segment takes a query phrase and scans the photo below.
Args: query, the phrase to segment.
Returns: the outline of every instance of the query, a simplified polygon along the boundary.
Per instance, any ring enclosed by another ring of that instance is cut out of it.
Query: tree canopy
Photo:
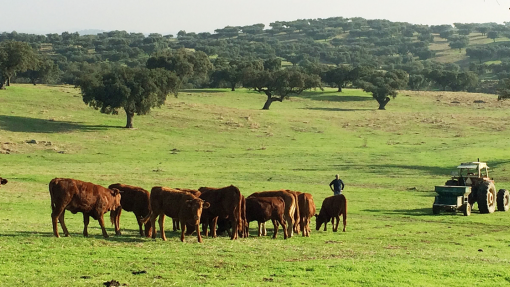
[[[87,75],[80,79],[79,84],[82,94],[84,102],[95,109],[99,109],[101,113],[112,114],[117,114],[119,109],[124,109],[127,119],[126,128],[133,128],[133,118],[135,114],[142,115],[148,114],[152,108],[161,106],[165,101],[169,93],[178,94],[179,78],[173,73],[160,68],[156,69],[138,68],[118,67],[107,71]]]
[[[374,71],[363,77],[357,82],[357,86],[361,87],[365,92],[372,93],[373,98],[379,103],[379,110],[385,110],[385,107],[390,100],[390,96],[394,99],[397,95],[399,89],[406,87],[409,80],[409,75],[405,71],[399,70],[394,70],[392,71]]]

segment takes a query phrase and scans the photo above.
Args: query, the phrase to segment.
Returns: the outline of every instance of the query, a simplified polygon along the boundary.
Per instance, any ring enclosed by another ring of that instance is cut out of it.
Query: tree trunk
[[[269,110],[269,108],[272,103],[272,101],[273,101],[271,96],[268,96],[267,101],[265,103],[263,108],[261,109],[265,110]]]
[[[340,86],[338,86],[338,92],[342,92],[342,87]]]
[[[133,128],[133,122],[134,112],[130,112],[126,111],[127,121],[125,128]]]
[[[231,91],[235,91],[235,89],[236,83],[231,83]]]
[[[384,100],[380,99],[376,99],[379,104],[379,108],[377,109],[381,110],[385,110],[385,107],[390,100],[390,97],[385,97]]]
[[[8,76],[7,79],[6,86],[10,86],[10,76]]]

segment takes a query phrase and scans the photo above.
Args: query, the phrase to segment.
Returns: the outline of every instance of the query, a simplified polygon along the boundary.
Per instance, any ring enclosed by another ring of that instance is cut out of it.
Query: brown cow
[[[308,193],[298,193],[298,201],[300,216],[300,225],[303,236],[310,237],[310,219],[315,215],[316,209],[313,199],[312,195]]]
[[[248,231],[246,228],[247,224],[246,217],[246,199],[242,194],[241,196],[241,216],[240,225],[238,228],[239,237],[243,238],[247,238],[249,236]],[[221,235],[222,234],[226,231],[230,237],[232,236],[231,231],[232,226],[230,221],[228,219],[218,218],[217,224],[217,228],[216,233]]]
[[[114,211],[110,213],[112,220],[115,220],[116,226],[120,229],[120,217],[122,210],[133,212],[137,220],[139,226],[139,230],[140,236],[151,237],[151,228],[150,223],[145,223],[145,233],[143,229],[143,224],[139,222],[139,219],[144,217],[148,215],[150,210],[150,195],[148,191],[140,187],[139,187],[117,183],[118,184],[112,184],[107,188],[112,189],[117,188],[121,193],[121,201],[120,199],[121,206]],[[115,230],[117,234],[120,234],[120,230]]]
[[[270,219],[271,219],[274,226],[274,230],[273,239],[277,237],[278,228],[280,223],[282,226],[284,234],[284,239],[287,239],[288,233],[286,223],[283,218],[283,215],[285,211],[285,204],[284,200],[280,197],[250,197],[246,199],[246,224],[245,229],[247,234],[249,230],[249,222],[254,221],[258,221],[258,236],[260,237],[262,232],[261,228],[263,223]]]
[[[140,220],[145,224],[150,218],[152,233],[152,238],[156,238],[155,220],[159,215],[159,221],[158,219],[162,239],[166,241],[166,236],[164,230],[164,223],[165,215],[174,218],[178,218],[181,225],[181,240],[183,243],[187,224],[194,226],[197,233],[197,238],[199,243],[202,243],[202,240],[199,227],[202,210],[209,208],[209,203],[205,202],[201,199],[189,193],[174,189],[165,187],[153,187],[150,196],[150,202],[151,210],[148,216]]]
[[[279,190],[277,191],[269,191],[257,192],[252,194],[247,198],[254,197],[280,197],[284,200],[285,204],[285,208],[284,217],[287,223],[288,237],[292,237],[293,233],[293,228],[295,221],[294,217],[295,215],[297,203],[295,198],[293,194],[285,190]]]
[[[301,192],[294,191],[286,189],[285,191],[286,191],[293,195],[296,203],[296,209],[294,215],[294,220],[293,231],[299,235],[301,222],[300,220],[299,201],[298,197]]]
[[[198,189],[201,193],[200,198],[210,203],[210,207],[204,214],[202,222],[203,222],[203,228],[206,237],[208,233],[207,225],[211,223],[211,229],[212,237],[216,238],[216,227],[218,218],[225,218],[230,221],[232,228],[231,239],[233,240],[238,238],[238,231],[241,226],[241,211],[242,203],[241,194],[238,188],[232,185],[226,187],[220,188],[202,187]]]
[[[183,188],[173,188],[180,191],[187,192],[197,197],[199,197],[201,193],[200,191],[191,189]],[[179,226],[179,222],[178,218],[172,218],[173,227],[173,231],[175,231],[180,230]],[[194,230],[193,231],[194,226],[190,225],[187,225],[187,230],[186,235],[190,235],[192,234]]]
[[[344,195],[340,193],[340,195],[331,196],[324,199],[320,211],[319,215],[315,214],[316,220],[316,230],[319,230],[321,225],[324,223],[324,231],[328,230],[326,226],[330,219],[331,219],[333,227],[333,232],[337,232],[340,218],[341,214],[343,217],[343,233],[346,229],[347,205],[347,201]],[[336,224],[335,226],[334,219],[336,219]]]
[[[0,177],[0,185],[4,185],[8,183],[8,180]]]
[[[64,221],[65,208],[75,214],[82,211],[84,220],[84,226],[83,235],[88,236],[87,227],[89,223],[89,215],[98,221],[101,227],[104,238],[108,238],[104,225],[103,215],[108,211],[112,211],[120,207],[120,202],[121,196],[118,189],[111,190],[95,184],[78,180],[66,178],[54,178],[49,184],[49,190],[51,199],[53,232],[56,237],[60,237],[58,233],[57,222],[59,220],[65,236],[70,236]],[[115,226],[115,230],[119,230],[116,222],[112,222]]]

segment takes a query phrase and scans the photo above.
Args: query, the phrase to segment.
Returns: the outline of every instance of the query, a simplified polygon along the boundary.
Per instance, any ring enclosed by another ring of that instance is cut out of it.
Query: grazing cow
[[[312,195],[308,193],[298,193],[298,201],[300,216],[300,225],[303,236],[310,237],[310,219],[315,215],[316,209],[313,199]]]
[[[315,214],[316,220],[316,230],[319,230],[322,224],[324,223],[324,231],[328,230],[326,226],[330,219],[331,219],[333,227],[333,232],[337,232],[340,218],[341,214],[343,217],[343,233],[346,229],[347,205],[347,201],[344,195],[340,193],[340,195],[333,196],[325,198],[322,204],[319,215]],[[336,219],[336,224],[335,226],[334,219]]]
[[[203,222],[203,229],[205,233],[205,236],[208,236],[208,231],[207,227],[209,223],[211,227],[212,238],[216,238],[216,227],[218,218],[228,219],[230,222],[232,227],[231,238],[233,240],[238,238],[238,231],[241,227],[241,213],[242,201],[241,194],[238,188],[232,185],[226,187],[220,188],[202,187],[198,189],[201,193],[200,198],[210,203],[210,207],[204,214],[202,222]]]
[[[117,223],[116,226],[120,229],[120,217],[122,210],[133,212],[137,220],[139,226],[139,230],[140,236],[151,237],[151,228],[150,223],[145,223],[145,233],[143,229],[143,224],[139,222],[139,219],[144,217],[148,215],[150,210],[150,195],[148,191],[140,187],[132,186],[118,183],[116,184],[112,184],[107,188],[112,189],[117,188],[121,193],[121,201],[120,199],[121,206],[114,211],[110,213],[112,219]],[[120,234],[120,230],[115,230],[117,234]]]
[[[0,177],[0,186],[3,185],[7,184],[8,180]]]
[[[181,225],[181,240],[183,243],[187,224],[194,226],[197,233],[197,238],[199,243],[202,243],[202,240],[199,227],[202,210],[209,208],[209,203],[205,202],[201,199],[189,193],[174,189],[165,187],[153,187],[150,196],[150,202],[151,210],[148,216],[140,220],[145,224],[150,218],[152,233],[152,238],[156,239],[156,233],[155,222],[157,217],[160,216],[158,221],[162,239],[166,242],[166,236],[164,230],[164,223],[165,215],[174,218],[178,218]]]
[[[288,237],[292,237],[293,233],[293,227],[296,219],[294,219],[297,206],[297,203],[294,195],[285,190],[280,190],[276,191],[269,191],[257,192],[252,194],[247,198],[260,197],[280,197],[284,200],[285,204],[285,208],[284,217],[287,223]]]
[[[245,229],[247,234],[249,230],[249,222],[254,221],[258,221],[258,236],[260,237],[262,232],[261,228],[263,223],[270,219],[271,219],[274,226],[274,230],[273,239],[277,237],[278,228],[280,223],[282,226],[284,234],[284,239],[287,239],[288,235],[287,227],[283,217],[285,210],[285,204],[284,200],[280,197],[250,197],[246,199],[246,224]]]
[[[242,194],[241,196],[241,218],[240,225],[238,229],[239,237],[243,238],[247,238],[249,236],[248,231],[246,228],[247,224],[246,217],[246,199]],[[221,235],[225,232],[227,232],[230,237],[231,235],[231,230],[232,226],[230,221],[226,219],[218,218],[217,225],[217,235]]]
[[[118,189],[111,190],[95,184],[78,180],[66,178],[54,178],[49,184],[49,189],[51,200],[53,232],[56,237],[60,237],[58,233],[57,222],[59,220],[65,236],[70,236],[64,221],[65,208],[75,214],[82,211],[84,220],[84,226],[83,235],[88,236],[87,227],[89,223],[89,216],[97,220],[101,227],[104,238],[108,238],[104,225],[103,215],[108,211],[116,210],[120,205],[121,196]],[[115,230],[118,230],[117,222],[112,221],[115,226]]]

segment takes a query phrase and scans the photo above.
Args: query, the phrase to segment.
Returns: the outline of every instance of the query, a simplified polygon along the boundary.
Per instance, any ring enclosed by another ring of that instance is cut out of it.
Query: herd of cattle
[[[89,216],[99,221],[104,238],[108,237],[104,224],[104,214],[110,210],[110,219],[115,228],[115,234],[120,235],[120,217],[122,210],[133,212],[139,225],[140,236],[156,238],[156,221],[157,217],[162,240],[166,240],[164,228],[165,216],[173,218],[173,231],[181,230],[180,240],[196,231],[198,242],[202,242],[200,223],[205,237],[209,236],[209,229],[212,237],[216,237],[218,232],[228,232],[231,239],[248,236],[250,221],[258,221],[258,236],[266,235],[264,223],[270,219],[274,226],[273,238],[276,238],[280,224],[282,226],[285,239],[301,232],[303,236],[310,236],[310,218],[316,216],[316,231],[324,224],[325,232],[327,223],[331,220],[333,231],[337,231],[341,214],[343,218],[343,232],[346,230],[347,202],[344,195],[332,196],[324,199],[319,215],[315,214],[316,208],[311,194],[288,190],[266,191],[254,193],[247,197],[243,196],[237,187],[232,185],[221,188],[202,187],[197,190],[180,188],[153,187],[150,193],[144,188],[116,183],[107,188],[88,182],[67,178],[54,178],[49,184],[52,211],[51,215],[54,236],[59,237],[57,222],[60,223],[65,236],[70,236],[64,221],[65,209],[73,213],[82,212],[84,223],[83,235],[88,237]],[[0,178],[1,184],[6,184],[7,180]]]

